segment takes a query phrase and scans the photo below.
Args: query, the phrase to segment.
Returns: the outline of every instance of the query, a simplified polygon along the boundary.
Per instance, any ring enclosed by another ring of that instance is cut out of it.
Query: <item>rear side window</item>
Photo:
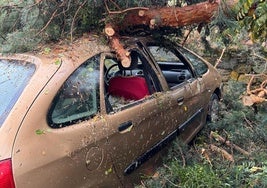
[[[192,53],[182,48],[179,48],[179,49],[190,62],[193,66],[195,70],[197,75],[200,76],[201,76],[207,72],[208,70],[208,66],[198,57]]]
[[[169,88],[171,88],[175,87],[189,79],[193,78],[193,75],[190,67],[185,63],[176,55],[174,51],[172,51],[169,49],[159,46],[148,46],[148,48],[162,72],[168,84]]]
[[[0,109],[0,127],[8,115],[14,105],[21,94],[23,90],[32,76],[35,70],[35,65],[24,61],[12,60],[0,60],[0,102],[1,100]]]
[[[99,85],[100,73],[99,66],[100,56],[98,55],[89,59],[84,63],[76,70],[75,70],[65,82],[59,91],[57,95],[53,101],[52,106],[48,115],[48,121],[50,122],[50,126],[54,128],[59,128],[71,125],[76,122],[84,120],[92,117],[96,115],[99,111],[100,106],[99,101]]]

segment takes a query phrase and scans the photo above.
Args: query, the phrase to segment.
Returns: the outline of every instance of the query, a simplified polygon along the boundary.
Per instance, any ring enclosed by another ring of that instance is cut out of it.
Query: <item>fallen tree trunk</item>
[[[110,11],[106,3],[106,7],[109,13],[108,23],[107,23],[104,31],[110,40],[111,46],[116,51],[119,58],[124,62],[127,68],[129,61],[128,53],[123,49],[118,39],[119,37],[119,31],[133,30],[141,26],[146,27],[149,29],[152,29],[164,27],[180,27],[188,25],[197,24],[207,23],[211,21],[214,15],[218,10],[221,3],[223,3],[219,0],[209,0],[204,2],[188,6],[182,7],[172,7],[150,8],[140,7],[130,8],[125,10],[119,11]],[[239,0],[227,0],[226,2],[222,1],[229,7],[233,7]]]
[[[163,26],[175,27],[188,25],[201,23],[205,22],[209,22],[214,14],[214,13],[218,8],[218,2],[213,3],[205,2],[189,6],[183,7],[167,7],[159,8],[144,10],[143,9],[130,11],[124,18],[123,24],[116,26],[116,30],[124,30],[130,27],[141,25],[145,25],[150,27],[152,29],[156,27],[165,27]]]
[[[140,7],[132,8],[121,11],[114,11],[116,12],[109,11],[110,15],[109,19],[112,21],[107,24],[108,28],[112,27],[116,31],[121,31],[125,30],[139,26],[149,26],[150,29],[153,29],[157,27],[180,27],[188,25],[204,23],[210,22],[214,15],[218,11],[221,0],[209,0],[204,2],[188,6],[180,7],[169,7],[151,8]],[[235,0],[229,0],[225,2],[227,7],[232,7],[239,1]],[[110,36],[110,32],[106,32],[107,35]],[[114,35],[115,33],[111,34]]]

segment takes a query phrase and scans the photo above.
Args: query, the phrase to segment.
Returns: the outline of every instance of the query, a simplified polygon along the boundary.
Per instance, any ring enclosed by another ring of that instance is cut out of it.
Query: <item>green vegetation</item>
[[[31,0],[23,1],[17,1],[0,1],[0,39],[1,47],[0,51],[7,52],[22,52],[36,49],[41,42],[55,41],[63,38],[70,38],[74,33],[77,34],[95,29],[95,26],[99,24],[99,21],[103,13],[103,3],[99,3],[99,1],[78,1],[72,2],[71,0],[67,1],[35,1]]]
[[[23,1],[14,0],[10,1],[0,1],[0,52],[24,52],[38,48],[38,44],[65,39],[73,40],[74,36],[78,36],[86,32],[95,32],[102,31],[104,24],[103,19],[107,16],[106,11],[107,11],[103,1],[87,0],[69,0],[63,1],[35,0],[27,0]],[[110,10],[114,10],[119,7],[123,8],[127,8],[135,6],[142,6],[163,5],[164,0],[156,0],[152,1],[149,0],[145,1],[119,1],[115,3],[109,2],[109,6]]]
[[[252,41],[253,40],[258,40],[262,42],[266,41],[267,35],[267,4],[265,0],[239,0],[238,4],[240,8],[237,17],[238,20],[240,20],[240,25],[250,32]]]
[[[206,0],[176,0],[172,1],[162,0],[142,0],[126,1],[120,0],[114,1],[108,0],[106,6],[104,0],[100,1],[90,0],[68,0],[64,1],[32,0],[19,1],[15,0],[11,1],[0,1],[0,52],[23,52],[36,49],[40,43],[65,39],[73,40],[74,36],[80,35],[86,32],[102,32],[108,14],[107,8],[112,11],[115,10],[117,11],[132,7],[139,6],[151,7],[152,6],[164,6],[170,3],[173,5],[181,6],[194,4]],[[233,41],[233,37],[235,38],[242,33],[242,29],[249,31],[253,40],[263,42],[266,40],[267,4],[264,0],[241,0],[238,4],[234,12],[229,11],[226,15],[233,15],[225,17],[225,11],[221,11],[213,22],[205,30],[205,35],[213,34],[210,30],[216,28],[220,31],[215,31],[215,35],[223,40],[223,43],[228,43]],[[231,18],[239,18],[238,22]]]

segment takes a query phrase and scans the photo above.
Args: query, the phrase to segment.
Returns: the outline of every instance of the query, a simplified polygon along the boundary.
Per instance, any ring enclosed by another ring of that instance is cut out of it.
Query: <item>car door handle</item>
[[[181,97],[177,99],[177,101],[178,105],[182,105],[184,100],[184,97]]]
[[[123,134],[123,133],[130,132],[133,126],[133,125],[132,121],[127,121],[129,122],[125,122],[121,124],[118,128],[118,131]]]

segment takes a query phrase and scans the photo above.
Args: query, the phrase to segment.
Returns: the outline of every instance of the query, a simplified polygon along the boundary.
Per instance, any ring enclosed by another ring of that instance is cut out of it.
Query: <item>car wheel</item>
[[[209,102],[208,111],[207,120],[210,122],[217,122],[219,117],[219,109],[220,111],[219,105],[220,107],[219,103],[219,99],[218,95],[214,93],[211,97],[210,101]]]

